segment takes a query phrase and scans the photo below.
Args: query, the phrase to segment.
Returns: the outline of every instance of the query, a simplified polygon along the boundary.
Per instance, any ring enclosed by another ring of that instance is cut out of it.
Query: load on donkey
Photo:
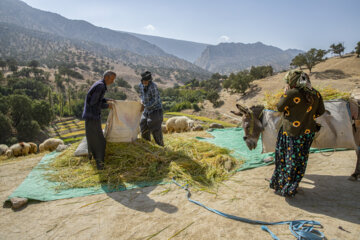
[[[311,146],[315,148],[346,148],[356,150],[357,160],[354,173],[350,176],[349,180],[356,181],[360,176],[360,125],[356,124],[360,118],[359,102],[353,98],[348,101],[340,100],[325,101],[325,113],[315,120],[321,125],[320,131],[315,134],[314,140]],[[245,134],[243,138],[250,150],[255,149],[261,133],[262,137],[263,152],[272,152],[275,150],[277,135],[281,125],[283,114],[279,112],[264,109],[262,105],[253,106],[249,108],[236,104],[239,111],[231,111],[234,115],[242,116],[242,125]]]

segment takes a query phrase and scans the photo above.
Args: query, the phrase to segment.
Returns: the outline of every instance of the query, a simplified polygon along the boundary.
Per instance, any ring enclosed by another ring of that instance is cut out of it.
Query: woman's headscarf
[[[284,79],[287,84],[292,88],[298,88],[302,89],[306,92],[314,94],[316,94],[311,85],[311,83],[308,75],[302,71],[300,70],[291,70],[285,75]]]

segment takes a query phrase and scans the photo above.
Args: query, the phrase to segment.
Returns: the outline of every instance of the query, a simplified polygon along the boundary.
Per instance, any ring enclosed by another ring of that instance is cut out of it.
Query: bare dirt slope
[[[349,92],[358,99],[360,99],[360,58],[350,54],[341,58],[335,57],[329,59],[316,65],[312,70],[310,76],[313,86],[322,88],[329,87],[337,89],[345,92]],[[235,94],[231,94],[223,89],[220,95],[225,104],[219,108],[214,109],[211,103],[207,101],[204,103],[205,113],[213,112],[217,111],[221,113],[221,115],[229,115],[230,110],[236,110],[235,104],[238,102],[246,106],[250,106],[263,103],[265,93],[276,93],[284,87],[284,83],[283,79],[286,73],[286,71],[267,78],[254,81],[251,89],[247,91],[245,95]],[[308,69],[303,71],[309,73]]]
[[[260,226],[238,222],[221,217],[187,201],[185,192],[172,184],[163,186],[149,187],[120,192],[47,202],[32,203],[20,211],[15,212],[9,208],[0,208],[0,239],[121,239],[149,239],[153,234],[157,234],[150,239],[271,239],[270,235],[260,229]],[[271,177],[274,166],[263,167],[238,173],[219,187],[217,195],[204,192],[193,192],[192,198],[216,209],[235,215],[252,219],[267,221],[298,220],[306,219],[319,221],[324,226],[322,230],[328,239],[360,240],[360,200],[359,182],[353,182],[346,180],[355,168],[355,151],[335,152],[332,156],[325,156],[321,154],[311,154],[306,174],[300,186],[301,190],[295,198],[287,199],[274,194],[264,179]],[[0,197],[2,201],[17,187],[41,158],[32,158],[0,165]],[[281,239],[295,239],[291,234],[287,226],[271,226],[270,229]]]

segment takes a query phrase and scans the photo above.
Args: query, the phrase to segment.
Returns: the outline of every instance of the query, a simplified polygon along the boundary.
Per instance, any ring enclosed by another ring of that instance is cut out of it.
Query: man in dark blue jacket
[[[88,148],[89,160],[93,156],[96,161],[96,165],[98,170],[104,170],[104,160],[106,143],[101,126],[101,109],[112,108],[113,101],[109,99],[104,98],[105,93],[107,90],[107,86],[113,83],[116,77],[115,73],[111,71],[106,71],[103,76],[103,79],[96,82],[92,85],[86,96],[82,118],[85,119],[85,126]]]
[[[149,141],[151,140],[151,132],[153,136],[156,143],[161,146],[164,146],[163,140],[162,127],[161,127],[163,119],[163,113],[162,104],[158,89],[156,84],[152,80],[151,72],[147,71],[141,74],[141,82],[139,86],[140,97],[143,105],[143,111],[140,122],[141,134],[143,138]]]

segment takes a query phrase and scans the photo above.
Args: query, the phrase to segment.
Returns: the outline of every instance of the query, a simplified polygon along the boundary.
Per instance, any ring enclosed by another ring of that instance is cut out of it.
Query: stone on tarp
[[[195,131],[203,131],[204,130],[203,126],[199,125],[196,125],[195,128],[194,126],[192,130]]]
[[[17,209],[21,208],[21,207],[26,205],[28,203],[28,199],[27,198],[23,198],[15,197],[10,199],[12,206],[13,209]]]
[[[222,129],[225,127],[221,124],[215,123],[212,123],[212,125],[211,123],[209,127],[211,128],[215,128]]]

